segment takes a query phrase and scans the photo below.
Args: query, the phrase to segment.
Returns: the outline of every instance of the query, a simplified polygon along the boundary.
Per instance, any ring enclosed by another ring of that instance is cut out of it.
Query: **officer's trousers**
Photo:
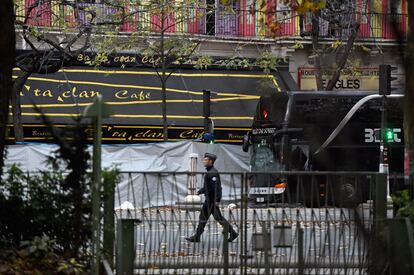
[[[220,223],[223,228],[224,228],[228,227],[229,231],[227,231],[231,234],[235,234],[236,233],[233,228],[229,223],[223,216],[219,208],[215,203],[211,203],[207,201],[206,200],[203,204],[202,208],[200,213],[198,227],[197,225],[196,235],[200,237],[204,230],[204,229],[211,214],[213,214],[214,219]]]

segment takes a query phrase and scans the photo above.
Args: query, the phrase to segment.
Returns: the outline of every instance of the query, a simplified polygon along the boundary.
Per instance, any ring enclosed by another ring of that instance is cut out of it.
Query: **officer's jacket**
[[[217,170],[217,169],[212,166],[207,168],[207,172],[204,177],[204,182],[203,186],[198,192],[198,194],[205,194],[206,200],[206,201],[211,202],[220,202],[222,194],[222,190],[220,178],[219,174]]]

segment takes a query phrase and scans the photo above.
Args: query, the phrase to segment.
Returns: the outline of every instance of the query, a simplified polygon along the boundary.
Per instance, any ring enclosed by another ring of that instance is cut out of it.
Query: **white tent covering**
[[[174,142],[130,145],[102,145],[102,168],[117,167],[122,173],[122,181],[117,188],[116,201],[116,207],[129,200],[137,207],[145,207],[165,205],[169,205],[179,202],[183,202],[185,197],[188,193],[187,183],[188,179],[187,175],[180,175],[172,176],[166,173],[161,174],[144,176],[141,172],[188,172],[190,168],[190,154],[198,154],[197,171],[201,172],[205,171],[202,163],[202,159],[205,152],[215,153],[218,157],[214,166],[221,172],[246,172],[249,168],[248,154],[243,152],[240,145],[216,144],[208,144],[191,141]],[[14,164],[18,165],[22,170],[30,172],[42,170],[48,170],[47,159],[58,149],[58,145],[46,144],[22,144],[7,146],[6,169]],[[240,197],[240,176],[222,175],[223,200],[234,200]],[[202,177],[198,174],[197,179],[197,188],[202,186]],[[88,148],[92,154],[92,147]]]

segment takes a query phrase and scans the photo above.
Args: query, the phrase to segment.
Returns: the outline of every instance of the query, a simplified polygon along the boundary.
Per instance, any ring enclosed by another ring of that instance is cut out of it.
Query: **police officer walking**
[[[190,237],[184,238],[190,242],[199,242],[202,234],[209,218],[212,213],[214,218],[214,219],[220,223],[223,228],[227,227],[230,234],[228,241],[231,242],[237,238],[238,234],[229,223],[222,215],[218,205],[221,199],[222,191],[220,177],[218,172],[214,165],[216,159],[216,155],[207,152],[204,156],[203,163],[207,171],[204,177],[204,184],[202,188],[198,191],[198,195],[205,194],[205,199],[200,213],[198,226],[194,235]]]

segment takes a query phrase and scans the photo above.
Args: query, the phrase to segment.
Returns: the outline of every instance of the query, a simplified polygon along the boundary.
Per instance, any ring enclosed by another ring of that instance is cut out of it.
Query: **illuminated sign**
[[[162,126],[146,126],[124,125],[102,125],[102,141],[105,143],[126,143],[149,142],[163,141],[163,130]],[[168,141],[193,140],[197,140],[201,141],[204,133],[203,127],[170,126],[168,129]],[[24,140],[27,141],[48,142],[52,142],[53,140],[51,133],[46,125],[38,124],[24,124]],[[239,144],[242,142],[243,136],[250,128],[229,128],[222,127],[214,129],[215,142],[234,143]],[[12,125],[9,125],[8,131],[9,141],[14,141]],[[57,125],[54,125],[54,127],[63,129],[69,126],[61,123]],[[91,142],[92,140],[92,128],[87,128],[86,131],[90,137]]]
[[[24,133],[25,141],[52,141],[51,136],[44,124],[42,116],[47,117],[55,126],[63,128],[74,123],[74,119],[82,115],[84,108],[93,102],[98,95],[102,96],[106,104],[110,106],[114,114],[110,117],[104,119],[103,136],[103,142],[110,143],[127,143],[163,141],[162,91],[159,78],[154,70],[142,69],[105,69],[99,70],[88,67],[72,67],[63,69],[56,73],[46,75],[32,74],[28,79],[20,93],[22,122],[24,126]],[[202,138],[204,126],[204,118],[202,113],[203,95],[203,89],[208,86],[213,90],[210,119],[214,121],[215,129],[214,135],[217,142],[241,143],[243,136],[251,127],[255,110],[260,97],[257,87],[260,80],[269,78],[276,83],[276,78],[272,75],[266,75],[261,72],[251,72],[182,70],[178,70],[170,75],[168,80],[166,90],[168,137],[170,141],[179,140],[196,140]],[[10,128],[9,136],[10,143],[14,141],[12,128]],[[15,69],[13,78],[17,78],[20,73],[20,69]]]

